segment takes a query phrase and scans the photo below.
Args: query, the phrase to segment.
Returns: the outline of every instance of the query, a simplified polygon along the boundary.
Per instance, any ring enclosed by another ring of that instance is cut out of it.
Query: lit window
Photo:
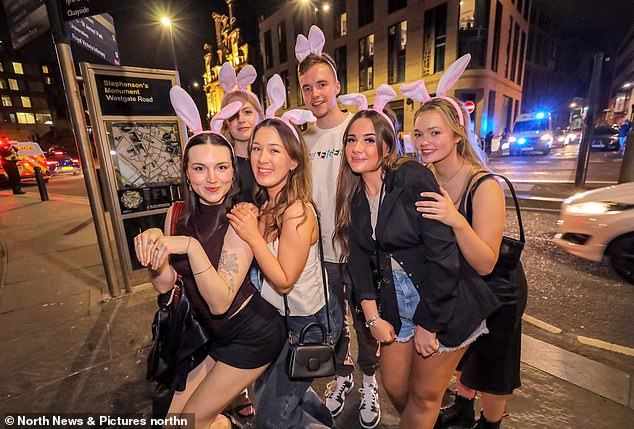
[[[0,72],[3,71],[4,71],[3,65],[0,61]]]
[[[17,117],[17,120],[19,124],[35,124],[35,115],[32,113],[22,112],[18,112],[16,113]]]
[[[12,63],[14,71],[17,74],[24,74],[22,64],[18,62],[14,62]]]
[[[50,73],[49,72],[48,66],[44,65],[40,68],[42,68],[42,73],[46,74]]]
[[[11,97],[7,96],[2,96],[1,98],[2,102],[2,106],[7,107],[8,107],[12,106],[12,102]]]
[[[46,84],[51,85],[52,83],[52,81],[50,77],[45,77],[44,81],[45,81]]]
[[[42,114],[38,113],[37,115],[36,113],[36,123],[39,124],[52,124],[52,118],[50,114]]]
[[[21,95],[22,106],[24,107],[28,107],[28,108],[32,107],[30,97],[22,96]]]
[[[19,89],[19,88],[17,80],[13,79],[9,79],[9,86],[11,90],[14,90],[18,91]]]
[[[0,89],[7,89],[7,83],[5,79],[0,78]]]

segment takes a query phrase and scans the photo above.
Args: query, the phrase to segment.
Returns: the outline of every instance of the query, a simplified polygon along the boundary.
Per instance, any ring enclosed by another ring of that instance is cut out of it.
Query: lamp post
[[[174,63],[174,68],[178,76],[178,66],[177,59],[175,51],[173,36],[172,25],[171,19],[167,17],[162,17],[161,19],[161,23],[169,29],[169,35],[171,47],[173,63]],[[178,79],[180,82],[180,77]]]

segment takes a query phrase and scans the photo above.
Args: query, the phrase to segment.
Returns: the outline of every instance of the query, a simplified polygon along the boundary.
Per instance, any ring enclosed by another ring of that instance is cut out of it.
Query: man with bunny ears
[[[353,114],[340,110],[336,101],[341,87],[337,77],[335,64],[331,57],[322,52],[325,42],[324,34],[318,27],[312,26],[307,37],[300,34],[296,40],[295,53],[298,60],[298,76],[304,102],[317,119],[315,124],[306,130],[303,136],[310,152],[313,187],[313,199],[320,214],[324,257],[329,283],[341,306],[344,317],[342,332],[336,347],[337,379],[329,383],[326,393],[326,405],[334,417],[343,411],[346,397],[352,390],[354,383],[352,372],[354,367],[350,351],[350,330],[347,323],[347,303],[350,298],[351,284],[345,261],[341,261],[341,251],[333,243],[333,235],[335,228],[335,205],[337,179],[343,153],[343,134]],[[361,313],[353,310],[352,315],[358,341],[358,364],[364,375],[359,419],[363,428],[375,428],[380,420],[380,411],[377,382],[374,374],[379,363],[378,352],[379,345],[366,327]]]

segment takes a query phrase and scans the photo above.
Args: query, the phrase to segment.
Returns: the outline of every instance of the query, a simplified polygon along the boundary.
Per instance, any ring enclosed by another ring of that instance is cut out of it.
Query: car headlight
[[[552,139],[552,135],[550,134],[545,134],[540,137],[540,140],[545,141],[551,140]]]
[[[517,140],[517,138],[512,136],[508,138],[509,142],[516,142]]]
[[[517,138],[517,143],[520,144],[524,144],[526,142],[526,138],[522,137],[518,139]]]
[[[563,142],[567,139],[563,136],[559,136],[557,139],[558,142]]]
[[[630,204],[609,202],[582,202],[571,204],[565,207],[565,212],[573,214],[585,214],[589,215],[604,214],[613,214],[622,212],[622,211],[634,208],[634,205]]]

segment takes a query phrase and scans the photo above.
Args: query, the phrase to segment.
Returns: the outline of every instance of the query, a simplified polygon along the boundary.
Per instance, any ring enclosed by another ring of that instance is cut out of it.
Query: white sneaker
[[[354,386],[354,381],[351,373],[349,376],[345,377],[337,376],[336,379],[328,383],[325,396],[325,404],[330,411],[333,417],[339,415],[343,410],[346,396],[349,394]]]
[[[361,402],[359,408],[359,420],[362,427],[368,429],[374,429],[379,423],[381,415],[378,394],[378,389],[376,385],[372,384],[364,384],[363,388],[360,388],[359,391],[362,395]]]

